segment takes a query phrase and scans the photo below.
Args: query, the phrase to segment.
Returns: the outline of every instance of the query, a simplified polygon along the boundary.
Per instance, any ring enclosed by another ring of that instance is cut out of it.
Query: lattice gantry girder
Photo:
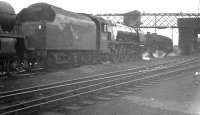
[[[180,18],[200,18],[200,14],[198,13],[142,13],[141,16],[141,23],[140,27],[143,28],[178,28],[177,21]],[[123,14],[100,14],[97,16],[100,16],[104,18],[105,19],[110,20],[114,22],[121,23],[123,23]]]

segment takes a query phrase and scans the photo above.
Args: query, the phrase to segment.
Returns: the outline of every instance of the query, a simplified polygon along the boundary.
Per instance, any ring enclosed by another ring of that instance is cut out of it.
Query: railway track
[[[59,67],[55,67],[55,68],[48,69],[43,66],[37,66],[39,67],[35,67],[30,70],[32,71],[28,71],[24,69],[23,69],[17,74],[14,76],[9,76],[11,77],[7,76],[6,72],[0,72],[0,80],[5,80],[3,79],[12,78],[10,79],[15,78],[23,78],[35,75],[38,75],[47,73],[57,71],[58,68],[59,70]],[[65,67],[61,66],[60,69],[65,68],[65,69],[70,67]],[[183,58],[182,58],[183,60],[185,59]]]
[[[96,75],[88,76],[81,78],[70,80],[63,81],[59,82],[55,82],[50,84],[41,85],[32,87],[25,88],[9,91],[5,91],[0,93],[0,98],[2,97],[11,96],[15,96],[19,94],[23,94],[27,92],[28,93],[29,91],[33,92],[39,90],[39,89],[41,90],[49,87],[50,88],[55,86],[59,86],[65,84],[69,84],[81,81],[85,81],[89,80],[96,79],[108,76],[120,75],[121,74],[130,72],[128,71],[133,72],[144,72],[154,68],[159,68],[165,66],[170,66],[175,65],[179,63],[184,63],[190,61],[196,60],[198,58],[188,58],[190,59],[186,58],[187,59],[183,58],[182,59],[176,60],[174,60],[170,62],[166,63],[156,64],[149,66],[145,66],[137,68],[130,68],[125,70],[117,71],[101,74]]]
[[[193,59],[184,60],[166,64],[154,65],[150,67],[146,68],[137,68],[114,72],[93,76],[89,76],[84,78],[72,80],[50,84],[34,87],[22,89],[6,92],[0,93],[1,106],[0,107],[0,115],[3,115],[23,112],[26,111],[39,110],[45,107],[53,104],[54,106],[59,105],[64,101],[65,105],[67,103],[68,105],[79,102],[96,97],[99,95],[106,94],[112,92],[118,91],[125,88],[130,87],[134,88],[134,87],[144,83],[147,85],[151,82],[156,82],[161,79],[165,78],[171,74],[175,74],[181,72],[198,67],[199,66],[197,58],[191,58]]]

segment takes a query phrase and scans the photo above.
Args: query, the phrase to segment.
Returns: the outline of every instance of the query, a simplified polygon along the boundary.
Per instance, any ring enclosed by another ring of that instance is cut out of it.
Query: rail
[[[150,81],[150,79],[157,80],[158,80],[164,76],[166,76],[170,74],[173,74],[190,69],[195,68],[200,65],[197,64],[198,61],[197,58],[193,58],[193,59],[181,61],[171,64],[157,65],[152,66],[147,69],[141,70],[141,68],[125,70],[121,71],[108,73],[106,74],[102,74],[95,76],[91,77],[91,76],[85,78],[73,80],[69,81],[61,82],[54,84],[44,85],[39,87],[35,87],[19,90],[9,92],[1,93],[0,98],[0,100],[6,100],[7,98],[11,99],[13,98],[21,101],[13,103],[0,108],[0,114],[3,115],[18,112],[25,110],[34,109],[38,109],[43,105],[47,105],[51,103],[56,103],[64,101],[69,103],[87,98],[92,96],[93,98],[96,94],[96,97],[99,93],[106,92],[110,92],[117,89],[131,85],[132,85],[137,82],[141,82],[142,80],[146,80]],[[36,96],[30,99],[26,100],[23,100],[19,98],[26,96],[24,95],[34,95],[35,93],[37,94],[39,93],[43,93],[42,97],[40,97]]]

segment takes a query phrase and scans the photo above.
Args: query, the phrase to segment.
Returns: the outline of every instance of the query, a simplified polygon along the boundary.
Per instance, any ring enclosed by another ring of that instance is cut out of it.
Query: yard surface
[[[93,105],[88,106],[83,108],[79,110],[69,112],[60,114],[61,113],[48,112],[43,115],[100,115],[196,115],[200,114],[200,84],[196,84],[193,82],[197,79],[194,79],[195,73],[196,72],[200,72],[200,68],[199,70],[195,70],[190,72],[185,73],[181,73],[178,75],[168,80],[164,80],[157,84],[143,88],[143,89],[130,94],[115,98],[110,101],[100,101]]]

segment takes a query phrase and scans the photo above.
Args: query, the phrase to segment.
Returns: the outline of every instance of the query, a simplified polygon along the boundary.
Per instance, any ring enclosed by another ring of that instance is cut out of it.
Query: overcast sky
[[[192,12],[196,13],[198,12],[198,8],[199,0],[4,0],[10,3],[14,8],[17,13],[23,8],[28,6],[31,4],[41,2],[45,2],[62,8],[71,11],[76,12],[93,13],[91,14],[104,13],[121,13],[128,12],[134,10],[138,10],[142,12],[162,12],[171,13],[175,12],[177,13],[182,11],[183,12]]]

